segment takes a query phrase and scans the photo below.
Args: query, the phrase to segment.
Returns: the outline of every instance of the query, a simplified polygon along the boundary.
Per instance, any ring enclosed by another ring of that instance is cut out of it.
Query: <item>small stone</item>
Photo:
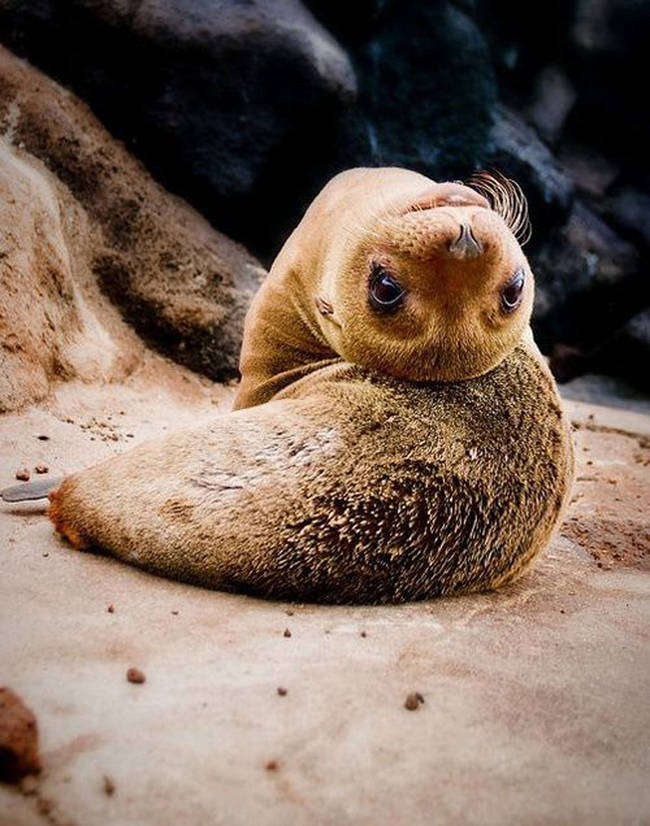
[[[47,435],[41,434],[37,436],[38,439],[42,441],[46,441],[50,440],[50,437]]]
[[[418,692],[415,692],[408,695],[405,700],[404,707],[408,710],[417,710],[422,703],[424,703],[424,698],[422,694]]]
[[[113,603],[110,603],[107,607],[107,612],[112,614],[115,610],[115,607]]]
[[[23,468],[17,470],[15,474],[15,478],[20,481],[29,481],[30,477],[30,473],[27,468]]]
[[[34,469],[37,474],[45,474],[49,472],[49,466],[44,463],[40,463],[36,465]]]
[[[42,556],[45,558],[49,557],[49,552],[43,552]]]
[[[286,609],[285,613],[289,616],[293,616],[295,612],[291,609]]]
[[[278,766],[278,764],[276,760],[269,760],[266,764],[265,769],[268,771],[273,771],[277,770]]]
[[[114,781],[107,775],[103,775],[103,787],[104,793],[108,796],[112,796],[115,792],[116,787]]]
[[[284,637],[288,638],[292,636],[292,634],[289,628],[286,628],[283,634]]]
[[[286,696],[288,692],[288,691],[285,687],[281,686],[277,688],[277,694],[280,696]]]
[[[367,632],[364,630],[360,632],[360,636],[364,638],[368,637],[367,636]]]
[[[37,801],[37,809],[40,814],[48,815],[52,811],[53,807],[53,802],[47,798],[39,797]]]
[[[172,610],[171,613],[173,615],[178,615],[179,613],[179,611],[177,610]]]
[[[146,681],[146,677],[144,673],[139,669],[135,667],[132,667],[127,670],[126,675],[128,681],[135,684],[141,684]]]

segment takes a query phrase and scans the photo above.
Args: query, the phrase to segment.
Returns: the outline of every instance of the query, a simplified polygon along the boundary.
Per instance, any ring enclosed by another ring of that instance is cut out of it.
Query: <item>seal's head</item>
[[[468,186],[457,183],[436,183],[419,174],[398,168],[350,170],[335,177],[316,198],[278,256],[247,317],[241,361],[242,382],[235,405],[239,407],[264,402],[315,364],[337,357],[394,377],[417,381],[446,381],[467,379],[489,371],[511,352],[527,332],[533,301],[533,276],[519,243],[527,230],[525,200],[516,184],[495,176],[479,176]]]
[[[341,239],[341,250],[323,254],[319,287],[323,293],[313,297],[321,318],[320,327],[333,350],[347,360],[401,378],[420,381],[463,379],[483,374],[501,361],[518,344],[529,322],[533,301],[533,276],[516,236],[525,223],[525,203],[515,185],[495,177],[483,177],[476,180],[476,188],[453,183],[435,184],[406,193],[385,189],[375,200],[374,208],[362,210]]]

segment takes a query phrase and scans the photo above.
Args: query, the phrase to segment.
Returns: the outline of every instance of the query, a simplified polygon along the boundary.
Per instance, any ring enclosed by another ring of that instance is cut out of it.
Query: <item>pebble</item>
[[[424,703],[424,698],[422,694],[418,692],[413,692],[407,696],[405,701],[404,706],[407,710],[414,710],[418,709],[421,704]]]
[[[127,670],[126,675],[128,681],[135,684],[141,684],[146,681],[146,677],[144,673],[139,669],[135,667],[132,667]]]

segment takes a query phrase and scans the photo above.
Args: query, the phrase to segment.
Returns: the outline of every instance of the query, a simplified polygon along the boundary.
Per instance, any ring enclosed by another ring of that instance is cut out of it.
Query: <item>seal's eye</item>
[[[525,281],[525,276],[523,270],[518,269],[508,283],[502,288],[501,295],[501,302],[503,311],[507,313],[513,312],[521,303]]]
[[[375,310],[381,312],[392,312],[398,309],[402,302],[405,292],[402,286],[397,282],[393,276],[384,269],[380,267],[376,267],[373,271],[369,284],[369,299],[371,307]]]

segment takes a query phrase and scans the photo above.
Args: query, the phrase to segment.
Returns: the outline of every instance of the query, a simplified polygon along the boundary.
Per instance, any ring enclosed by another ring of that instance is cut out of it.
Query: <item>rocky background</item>
[[[124,144],[161,186],[187,200],[220,231],[268,265],[310,200],[329,177],[343,168],[358,165],[403,165],[438,179],[466,177],[479,168],[497,168],[520,182],[529,200],[534,235],[527,249],[539,282],[534,330],[560,381],[588,371],[610,372],[650,390],[650,283],[647,272],[650,243],[650,175],[647,148],[650,131],[642,90],[649,63],[650,3],[645,0],[428,0],[304,0],[0,0],[0,42],[85,100],[107,130]],[[102,226],[103,239],[113,230],[113,249],[97,272],[101,289],[113,297],[136,328],[180,359],[193,322],[164,319],[166,278],[179,278],[178,255],[160,269],[158,286],[149,269],[143,288],[134,273],[138,245],[126,232],[131,218],[122,212],[122,230],[109,222],[110,198],[105,193],[100,208],[82,191],[81,203]],[[254,283],[255,262],[233,246],[220,266],[231,291],[225,299],[216,283],[220,325],[202,323],[206,342],[202,358],[184,362],[216,378],[230,373],[238,336],[229,334],[224,360],[210,351],[209,333],[240,323],[241,309]],[[35,154],[60,178],[60,163],[47,160],[63,149],[55,136]],[[94,170],[108,193],[106,164]],[[4,130],[10,127],[10,112],[5,111]],[[68,144],[67,163],[77,156]],[[83,169],[71,177],[84,181]]]

